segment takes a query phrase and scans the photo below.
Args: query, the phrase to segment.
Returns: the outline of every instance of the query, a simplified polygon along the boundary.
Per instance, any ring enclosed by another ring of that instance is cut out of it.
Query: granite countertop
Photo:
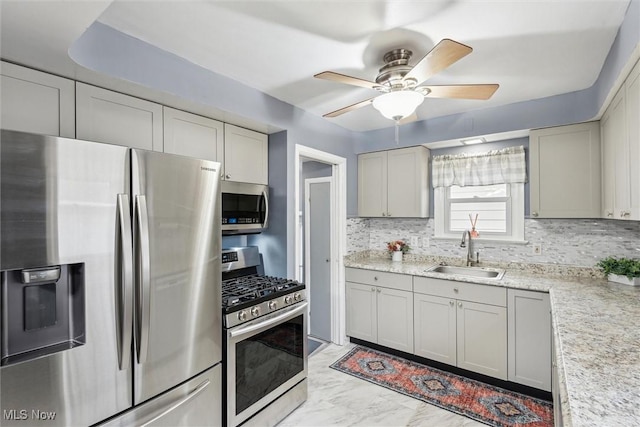
[[[441,262],[453,265],[463,265],[463,260],[437,257],[412,257],[402,262],[394,262],[377,254],[362,253],[345,257],[345,266],[419,276],[439,278],[519,289],[550,292],[554,341],[559,377],[559,393],[562,404],[563,422],[565,426],[640,426],[640,288],[615,283],[607,282],[597,270],[588,268],[553,265],[529,264],[479,264],[483,267],[503,268],[507,271],[501,280],[476,278],[438,273],[426,272],[428,268]]]

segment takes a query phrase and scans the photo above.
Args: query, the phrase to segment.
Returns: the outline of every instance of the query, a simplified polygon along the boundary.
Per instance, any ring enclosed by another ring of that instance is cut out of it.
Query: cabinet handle
[[[376,276],[374,276],[374,281],[378,281],[378,277]]]
[[[538,217],[539,213],[538,215],[538,212],[534,212],[536,211],[532,212],[532,216],[534,217]]]
[[[459,289],[458,288],[454,288],[454,293],[458,293],[459,291]]]
[[[606,215],[608,217],[613,217],[613,213],[612,211],[608,211]]]
[[[389,212],[387,212],[387,216],[391,217],[393,215]]]
[[[381,293],[381,289],[379,287],[377,290],[378,293]]]
[[[375,287],[371,287],[371,292],[374,292],[376,290]]]
[[[387,215],[386,214],[384,211],[382,214],[383,217]]]
[[[458,302],[458,307],[462,308],[460,307],[462,307],[462,302]]]
[[[449,301],[450,306],[454,307],[452,306],[454,306],[454,301]]]
[[[225,177],[227,179],[231,179],[231,178],[230,174],[226,174]]]
[[[626,211],[621,211],[621,217],[624,218],[630,216],[630,212]]]

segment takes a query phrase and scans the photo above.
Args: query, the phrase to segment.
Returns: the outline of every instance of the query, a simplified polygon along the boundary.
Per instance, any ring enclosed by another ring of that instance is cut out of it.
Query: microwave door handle
[[[137,336],[137,349],[138,363],[146,363],[148,347],[150,322],[150,257],[149,242],[148,213],[146,199],[145,195],[138,195],[135,199],[136,249],[135,260],[136,258],[136,285],[137,307],[136,313],[137,327],[136,326]]]
[[[129,196],[125,194],[117,194],[117,225],[116,266],[116,275],[115,279],[116,287],[116,315],[118,340],[119,370],[125,370],[130,367],[132,334],[133,326],[133,271],[132,240],[131,222]]]
[[[268,226],[269,207],[268,196],[268,187],[267,189],[262,191],[262,194],[264,198],[265,204],[266,213],[264,221],[263,228],[267,228]]]

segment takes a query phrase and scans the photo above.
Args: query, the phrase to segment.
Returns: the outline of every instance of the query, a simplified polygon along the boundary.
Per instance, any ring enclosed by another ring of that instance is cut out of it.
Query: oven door
[[[302,302],[231,329],[227,331],[227,403],[226,408],[227,426],[237,426],[261,410],[301,381],[307,377],[307,302]]]

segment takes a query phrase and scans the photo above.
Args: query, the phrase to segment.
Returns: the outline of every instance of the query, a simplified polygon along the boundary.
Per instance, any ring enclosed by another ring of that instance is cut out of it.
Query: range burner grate
[[[265,299],[280,296],[304,288],[304,285],[294,280],[268,276],[248,275],[222,281],[222,303],[225,310],[258,302]]]

